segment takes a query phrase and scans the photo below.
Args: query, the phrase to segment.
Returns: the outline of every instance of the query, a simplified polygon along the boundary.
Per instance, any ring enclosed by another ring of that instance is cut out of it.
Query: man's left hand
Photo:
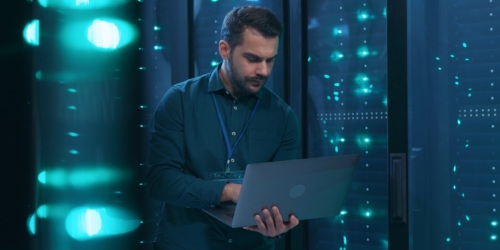
[[[262,209],[263,219],[258,213],[254,217],[256,222],[256,226],[244,227],[245,229],[257,232],[269,237],[275,237],[285,233],[299,224],[299,221],[295,215],[290,215],[288,223],[284,223],[282,216],[279,211],[278,207],[274,206],[271,208],[273,215],[271,217],[271,212],[267,209]]]

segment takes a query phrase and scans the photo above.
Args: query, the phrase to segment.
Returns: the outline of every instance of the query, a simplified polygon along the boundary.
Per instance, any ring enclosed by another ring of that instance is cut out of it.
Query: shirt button
[[[236,136],[236,132],[232,132],[231,134],[232,136]]]
[[[234,106],[233,108],[236,112],[238,110],[237,106]]]
[[[235,162],[235,159],[233,158],[232,157],[230,161],[233,163]]]

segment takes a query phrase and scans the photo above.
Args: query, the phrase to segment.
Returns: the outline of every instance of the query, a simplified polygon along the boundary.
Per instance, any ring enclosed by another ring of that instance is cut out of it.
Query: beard
[[[231,55],[228,59],[229,65],[229,69],[228,76],[231,83],[233,87],[239,94],[239,96],[246,96],[258,93],[265,84],[268,78],[268,77],[262,75],[258,75],[254,77],[246,77],[241,75],[235,67]],[[257,91],[252,90],[249,86],[259,86]]]

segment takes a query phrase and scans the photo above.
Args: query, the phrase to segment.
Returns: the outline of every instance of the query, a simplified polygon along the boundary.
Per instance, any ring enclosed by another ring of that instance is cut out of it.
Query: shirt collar
[[[219,63],[217,67],[210,73],[209,83],[208,84],[208,91],[209,93],[223,91],[223,90],[226,91],[226,90],[219,76],[218,72],[222,64],[223,63]],[[263,98],[262,97],[262,88],[257,94],[253,95],[259,99]]]

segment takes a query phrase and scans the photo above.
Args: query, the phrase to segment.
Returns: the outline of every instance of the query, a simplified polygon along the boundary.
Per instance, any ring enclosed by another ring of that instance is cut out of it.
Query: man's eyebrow
[[[243,53],[243,56],[249,58],[247,57],[252,57],[254,59],[258,59],[259,61],[264,60],[272,60],[276,58],[277,56],[277,54],[272,57],[268,58],[265,58],[265,59],[256,55],[255,54],[246,52],[247,53]]]

